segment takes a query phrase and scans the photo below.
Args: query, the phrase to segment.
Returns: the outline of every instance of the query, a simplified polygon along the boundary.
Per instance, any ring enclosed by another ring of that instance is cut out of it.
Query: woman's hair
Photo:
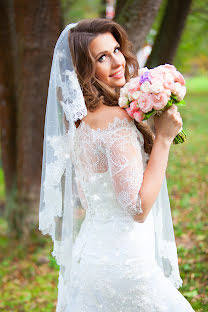
[[[81,21],[74,27],[70,29],[68,39],[74,67],[85,99],[86,106],[89,111],[94,111],[101,103],[108,106],[118,106],[118,102],[120,90],[120,87],[115,88],[113,92],[106,84],[95,77],[95,70],[96,64],[90,52],[89,47],[90,42],[100,34],[110,32],[120,45],[120,49],[126,60],[125,75],[126,81],[129,81],[131,77],[136,77],[138,74],[139,65],[136,56],[132,53],[133,45],[128,39],[126,31],[117,23],[111,20],[99,18],[87,19]],[[144,148],[147,153],[150,154],[153,143],[153,135],[151,129],[146,125],[138,123],[134,120],[135,124],[144,136]]]

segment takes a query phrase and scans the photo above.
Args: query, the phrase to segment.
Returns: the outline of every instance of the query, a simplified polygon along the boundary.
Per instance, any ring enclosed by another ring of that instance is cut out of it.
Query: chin
[[[112,88],[119,87],[123,87],[125,85],[126,81],[125,77],[124,79],[122,79],[119,81],[118,81],[111,85]]]

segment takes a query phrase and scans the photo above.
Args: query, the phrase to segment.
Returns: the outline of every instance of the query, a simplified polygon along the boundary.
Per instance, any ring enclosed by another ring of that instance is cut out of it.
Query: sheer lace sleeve
[[[117,199],[121,206],[128,215],[134,216],[143,212],[141,206],[141,199],[139,193],[140,188],[143,180],[143,164],[141,148],[141,144],[138,139],[138,135],[136,127],[132,121],[132,123],[127,121],[126,126],[120,127],[119,126],[115,129],[112,130],[107,133],[104,144],[108,161],[108,165],[112,181],[113,186]]]

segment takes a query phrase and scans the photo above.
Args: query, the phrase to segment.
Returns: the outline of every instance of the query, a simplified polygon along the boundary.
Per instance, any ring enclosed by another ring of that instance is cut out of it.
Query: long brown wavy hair
[[[113,91],[104,83],[95,77],[95,62],[90,52],[89,47],[90,42],[100,34],[110,32],[120,45],[120,49],[126,60],[125,75],[126,81],[129,81],[131,77],[136,77],[138,74],[139,65],[136,56],[132,53],[133,47],[132,43],[128,39],[126,31],[117,23],[111,20],[99,18],[95,18],[93,19],[86,19],[81,21],[69,31],[68,39],[74,67],[80,84],[81,86],[86,106],[89,111],[95,111],[101,103],[108,106],[119,106],[118,102],[120,90],[118,87]],[[145,124],[134,121],[136,126],[143,135],[144,139],[144,148],[146,153],[150,154],[152,149],[153,141],[153,134],[151,128]]]

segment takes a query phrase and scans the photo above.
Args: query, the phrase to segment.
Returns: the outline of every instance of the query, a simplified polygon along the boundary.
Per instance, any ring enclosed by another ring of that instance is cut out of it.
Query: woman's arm
[[[164,178],[167,166],[170,147],[172,141],[163,137],[159,135],[155,137],[152,149],[146,169],[144,173],[143,180],[139,193],[141,200],[141,206],[144,212],[133,217],[136,222],[144,222],[150,211],[158,195],[162,185]]]

